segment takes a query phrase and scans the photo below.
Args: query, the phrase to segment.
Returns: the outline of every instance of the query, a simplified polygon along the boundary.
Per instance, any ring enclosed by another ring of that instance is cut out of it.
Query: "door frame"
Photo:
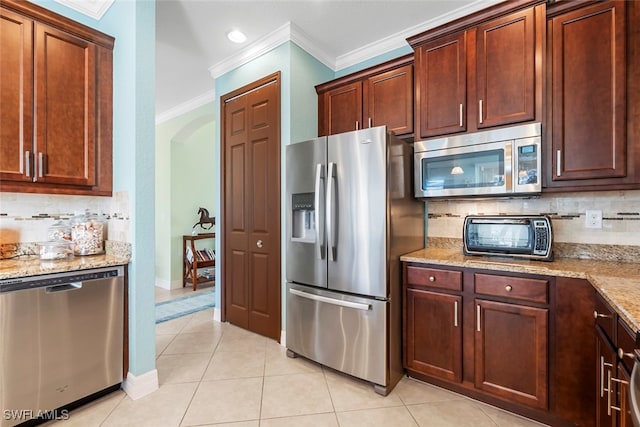
[[[246,94],[269,84],[276,84],[281,88],[281,72],[277,71],[226,94],[220,97],[220,144],[219,148],[220,152],[220,197],[221,205],[219,209],[220,219],[220,230],[225,230],[226,218],[224,206],[226,194],[226,178],[227,165],[225,161],[225,155],[224,151],[225,147],[226,124],[225,115],[225,103],[232,99]],[[223,232],[221,244],[221,254],[219,254],[220,278],[220,308],[221,322],[226,322],[227,318],[226,308],[227,288],[225,284],[226,273],[225,268],[225,259],[227,247],[227,237]],[[278,149],[278,182],[279,196],[277,202],[280,207],[282,195],[281,193],[282,175],[281,155],[282,151],[281,130],[281,90],[277,92],[278,111],[277,138],[279,142]],[[280,331],[282,331],[282,269],[280,264],[278,281],[280,290],[279,294],[279,317]],[[282,230],[280,230],[280,252],[279,256],[281,257],[282,249]],[[282,222],[282,212],[280,212],[280,225]]]

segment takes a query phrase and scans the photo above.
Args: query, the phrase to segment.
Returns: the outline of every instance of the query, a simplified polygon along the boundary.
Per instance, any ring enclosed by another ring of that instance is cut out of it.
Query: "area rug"
[[[184,297],[168,301],[162,302],[156,304],[156,324],[183,316],[213,307],[215,303],[214,293],[213,290],[201,293],[196,295]]]

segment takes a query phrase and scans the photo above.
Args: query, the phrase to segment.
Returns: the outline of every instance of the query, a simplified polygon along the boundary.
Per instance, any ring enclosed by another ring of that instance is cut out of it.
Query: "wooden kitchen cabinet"
[[[110,195],[112,186],[112,60],[113,38],[103,34],[27,2],[1,0],[1,25],[0,48],[3,52],[0,71],[3,77],[0,83],[3,121],[0,137],[0,190],[21,192]]]
[[[503,4],[407,39],[415,50],[416,112],[415,122],[420,137],[424,138],[462,132],[474,132],[482,129],[536,120],[541,120],[545,5],[520,1]]]
[[[475,387],[513,402],[540,408],[547,408],[548,372],[548,309],[480,299],[475,299],[477,313],[475,341]]]
[[[595,372],[597,385],[596,392],[598,399],[596,410],[597,414],[596,419],[597,427],[633,427],[629,397],[629,380],[634,361],[633,351],[636,346],[636,333],[630,329],[603,298],[598,295],[594,312],[597,347],[597,362]]]
[[[593,327],[596,291],[588,281],[582,279],[542,276],[411,262],[403,264],[403,333],[404,365],[408,375],[474,398],[550,425],[577,425],[588,427],[595,426],[596,411],[595,378],[593,374],[596,357],[596,344]]]
[[[406,268],[404,300],[404,324],[406,325],[404,337],[405,346],[405,368],[454,382],[462,382],[462,327],[461,323],[462,303],[462,273],[457,271],[409,266]]]
[[[640,148],[637,142],[637,120],[640,115],[638,103],[640,86],[637,77],[640,66],[640,32],[630,23],[640,21],[640,6],[636,2],[616,1],[586,2],[584,7],[557,12],[551,7],[547,26],[548,40],[548,89],[547,94],[548,116],[546,130],[547,160],[545,189],[557,191],[626,188],[640,182],[640,174],[636,171],[640,165]],[[559,4],[559,8],[571,6]]]
[[[359,129],[386,125],[388,129],[401,136],[413,133],[413,54],[405,56],[342,78],[316,86],[319,106],[318,131],[319,136],[330,135]]]

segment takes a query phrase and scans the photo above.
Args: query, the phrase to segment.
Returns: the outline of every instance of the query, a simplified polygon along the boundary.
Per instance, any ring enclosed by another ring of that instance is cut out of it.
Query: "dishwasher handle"
[[[70,282],[72,283],[60,284],[62,285],[49,286],[45,288],[45,292],[48,293],[54,293],[70,291],[78,290],[82,288],[82,282]]]

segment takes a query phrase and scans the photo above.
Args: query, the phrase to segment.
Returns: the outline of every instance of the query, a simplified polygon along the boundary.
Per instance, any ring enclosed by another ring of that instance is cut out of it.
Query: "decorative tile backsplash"
[[[538,198],[514,199],[456,200],[428,201],[425,206],[428,213],[427,234],[429,238],[446,238],[461,239],[464,216],[471,214],[483,214],[490,215],[545,214],[551,216],[554,235],[554,242],[561,243],[640,246],[640,190],[623,191],[544,194]],[[587,210],[601,210],[603,218],[601,229],[585,228],[585,214]]]
[[[128,192],[115,192],[111,198],[105,197],[13,193],[0,193],[0,244],[25,243],[31,243],[46,240],[48,228],[59,220],[68,221],[77,213],[87,212],[101,216],[107,222],[107,228],[105,240],[130,243],[130,205]]]

